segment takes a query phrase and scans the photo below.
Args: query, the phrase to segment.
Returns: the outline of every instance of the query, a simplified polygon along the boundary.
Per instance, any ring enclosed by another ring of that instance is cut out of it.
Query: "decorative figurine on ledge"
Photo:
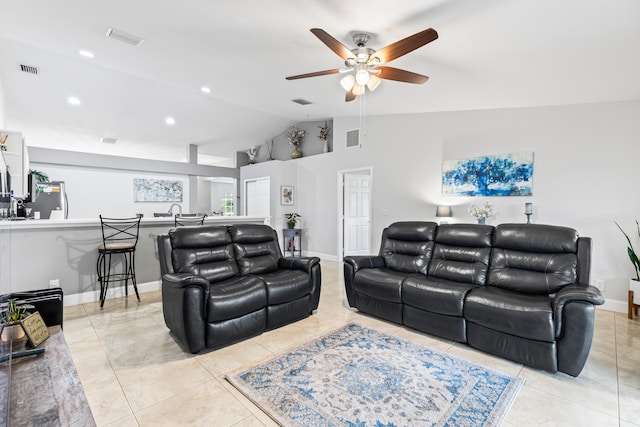
[[[258,148],[255,146],[251,146],[251,148],[245,153],[248,155],[249,159],[249,164],[255,164],[256,162],[256,157],[258,152]]]

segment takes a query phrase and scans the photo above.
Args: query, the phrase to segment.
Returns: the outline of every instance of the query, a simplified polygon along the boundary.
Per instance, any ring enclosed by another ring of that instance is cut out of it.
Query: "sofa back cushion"
[[[477,285],[485,285],[490,258],[494,227],[488,225],[466,224],[445,224],[439,226],[436,233],[434,248],[427,275],[438,278]]]
[[[281,257],[281,252],[279,247],[277,234],[274,229],[266,225],[252,224],[239,224],[228,227],[233,244],[239,269],[241,274],[259,274],[268,273],[274,271],[278,268],[278,262]]]
[[[578,232],[570,228],[557,226],[533,224],[502,224],[495,227],[494,236],[494,247],[492,253],[487,285],[529,294],[546,295],[555,293],[565,286],[576,282],[577,270]]]
[[[174,273],[186,273],[203,276],[211,283],[223,280],[238,275],[238,269],[230,236],[225,226],[199,226],[197,227],[180,227],[169,230],[169,237],[171,244],[171,257]]]
[[[383,231],[382,242],[380,250],[380,256],[384,258],[386,267],[399,272],[418,273],[426,275],[433,248],[433,242],[437,225],[433,222],[406,221],[408,222],[397,222],[392,224]]]

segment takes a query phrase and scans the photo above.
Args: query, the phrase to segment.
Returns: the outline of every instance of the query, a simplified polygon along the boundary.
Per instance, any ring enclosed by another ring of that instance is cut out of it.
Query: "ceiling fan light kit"
[[[427,76],[400,69],[382,65],[425,45],[438,38],[438,33],[432,28],[427,29],[391,44],[377,51],[367,47],[366,44],[372,39],[372,35],[364,32],[358,32],[352,33],[352,38],[357,47],[353,49],[348,48],[336,39],[320,28],[312,28],[310,31],[339,56],[343,59],[347,68],[341,69],[333,69],[285,77],[290,80],[340,73],[349,73],[339,81],[346,92],[345,100],[348,102],[365,93],[366,88],[373,92],[380,84],[382,79],[417,84],[422,84],[429,80]]]

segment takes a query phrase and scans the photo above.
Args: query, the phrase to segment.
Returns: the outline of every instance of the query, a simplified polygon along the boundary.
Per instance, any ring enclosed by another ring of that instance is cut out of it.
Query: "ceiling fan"
[[[339,56],[345,61],[346,68],[338,68],[285,77],[290,80],[341,73],[350,73],[341,79],[341,84],[346,91],[346,102],[352,101],[358,96],[364,94],[366,86],[371,91],[375,90],[383,79],[418,84],[422,84],[429,80],[427,76],[396,68],[383,65],[439,38],[437,32],[431,28],[422,31],[391,44],[376,51],[366,46],[371,38],[370,34],[362,32],[353,33],[353,40],[357,47],[350,49],[322,29],[312,27],[310,31]]]

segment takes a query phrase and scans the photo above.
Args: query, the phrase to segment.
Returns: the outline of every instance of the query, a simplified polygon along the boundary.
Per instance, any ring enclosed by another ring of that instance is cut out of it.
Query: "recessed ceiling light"
[[[203,93],[207,93],[207,94],[211,92],[211,89],[208,87],[204,86],[200,88]]]
[[[69,97],[68,100],[69,103],[73,105],[79,105],[81,103],[79,99],[80,98],[74,97]]]
[[[94,54],[92,52],[85,50],[80,50],[78,53],[82,56],[89,58],[94,58]]]
[[[175,123],[175,119],[172,117],[167,117],[165,120],[166,124],[170,125],[174,125]]]

